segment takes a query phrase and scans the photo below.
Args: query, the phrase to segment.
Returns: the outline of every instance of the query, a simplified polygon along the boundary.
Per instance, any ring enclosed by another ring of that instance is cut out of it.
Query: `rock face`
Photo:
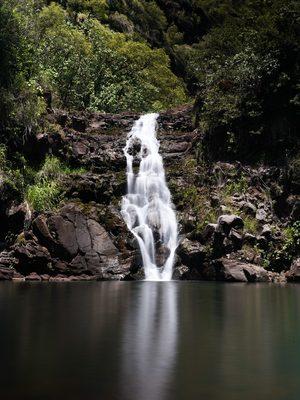
[[[81,170],[63,176],[60,182],[63,188],[63,200],[57,210],[43,213],[32,210],[28,213],[28,207],[4,173],[0,172],[0,280],[56,281],[99,280],[105,279],[116,280],[143,279],[142,262],[137,243],[127,228],[120,213],[120,201],[126,190],[126,162],[123,151],[127,135],[138,115],[129,112],[117,115],[85,112],[74,115],[60,110],[52,110],[47,119],[52,128],[28,139],[22,149],[25,155],[36,162],[42,162],[48,153],[59,158],[72,168]],[[158,137],[166,171],[166,175],[176,208],[180,227],[180,239],[173,279],[200,279],[233,282],[284,282],[286,277],[291,282],[300,281],[299,255],[295,251],[293,264],[284,264],[267,273],[263,266],[263,256],[281,248],[284,238],[282,233],[288,225],[299,221],[299,186],[294,184],[282,168],[272,167],[251,167],[235,163],[218,161],[212,164],[203,159],[202,145],[203,135],[193,124],[191,107],[180,107],[175,110],[161,113],[158,119]],[[157,255],[157,264],[161,266],[168,255],[167,249],[161,246]]]
[[[26,276],[31,276],[32,273],[54,276],[61,274],[68,277],[81,276],[89,276],[98,279],[124,279],[130,275],[132,269],[130,257],[126,258],[126,251],[122,254],[114,243],[113,238],[98,221],[96,206],[86,210],[81,206],[74,203],[69,203],[63,207],[56,213],[41,214],[32,220],[32,231],[28,232],[22,241],[14,246],[14,256],[17,260],[15,268],[18,272]]]

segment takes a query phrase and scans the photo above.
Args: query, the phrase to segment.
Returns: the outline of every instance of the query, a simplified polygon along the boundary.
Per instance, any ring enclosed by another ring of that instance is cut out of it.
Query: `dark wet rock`
[[[205,242],[211,239],[214,235],[216,231],[218,226],[217,224],[210,223],[208,224],[207,224],[201,236],[202,236],[202,240]]]
[[[85,112],[72,113],[61,110],[53,110],[47,117],[49,124],[49,132],[39,132],[21,148],[34,163],[42,163],[47,154],[52,154],[78,170],[61,178],[65,206],[53,212],[41,213],[33,212],[32,220],[26,221],[25,208],[18,191],[0,173],[0,249],[10,250],[13,243],[12,267],[16,266],[20,279],[33,272],[47,280],[65,281],[91,279],[143,279],[142,260],[137,242],[126,226],[120,213],[120,200],[126,189],[126,162],[123,151],[127,133],[131,130],[133,123],[139,116],[135,113],[110,114]],[[212,271],[210,265],[212,260],[229,257],[247,265],[262,263],[262,252],[256,250],[256,244],[267,252],[280,247],[284,237],[275,234],[299,219],[299,197],[295,187],[283,168],[264,166],[256,167],[243,165],[239,163],[221,162],[206,164],[198,150],[204,135],[193,125],[191,107],[180,107],[175,110],[163,112],[159,116],[157,134],[169,184],[178,215],[180,233],[186,236],[188,247],[179,246],[178,253],[182,252],[174,268],[174,276],[180,279],[210,279],[203,271]],[[249,233],[242,235],[243,219],[250,225],[252,220],[257,223],[260,234],[257,238]],[[237,183],[242,178],[247,182],[247,191],[225,194],[228,185]],[[168,252],[158,245],[157,263],[162,266]],[[140,151],[140,144],[136,143],[131,150],[134,156]],[[0,253],[0,267],[10,268],[10,262],[3,262]],[[253,280],[253,273],[242,271],[247,280]],[[222,212],[217,224],[210,223],[202,230],[204,221],[215,222]],[[189,198],[189,188],[195,195],[195,201]],[[242,215],[231,215],[232,210]],[[199,211],[198,200],[201,205],[201,216]],[[282,279],[274,276],[273,281]],[[272,227],[270,232],[266,224]]]
[[[234,249],[237,250],[241,249],[243,245],[243,237],[237,230],[233,229],[231,229],[229,236],[229,238],[231,241]]]
[[[81,132],[85,132],[86,128],[86,119],[84,117],[80,117],[74,116],[72,118],[72,128],[77,131]]]
[[[268,242],[269,242],[267,238],[264,236],[258,236],[257,239],[257,243],[260,248],[264,250],[266,250],[268,247]]]
[[[131,280],[144,280],[145,278],[145,273],[143,267],[142,269],[142,265],[140,265],[140,267],[133,272],[132,272],[128,278]]]
[[[12,280],[16,282],[21,282],[25,281],[25,277],[23,275],[16,271],[14,271],[13,275]]]
[[[113,238],[105,228],[97,221],[101,216],[102,211],[91,205],[85,208],[74,203],[68,203],[57,212],[53,213],[40,214],[33,220],[32,225],[33,232],[28,231],[28,240],[22,238],[14,247],[14,254],[18,260],[18,271],[27,275],[32,272],[40,274],[47,274],[52,277],[57,275],[72,276],[94,276],[98,279],[124,279],[136,270],[132,262],[131,252],[127,250],[127,244],[119,239],[115,242],[122,247],[122,254],[114,243]],[[118,221],[118,216],[114,215],[114,224],[111,228],[114,233],[125,231],[124,222]],[[127,228],[122,240],[126,240],[126,233],[129,237]]]
[[[177,218],[182,227],[182,232],[184,233],[188,233],[194,230],[196,225],[196,216],[188,215],[185,214],[181,215],[178,212],[177,214]]]
[[[42,280],[41,276],[34,272],[31,273],[25,277],[25,280],[28,281],[32,281],[41,282]]]
[[[242,229],[244,225],[242,218],[236,215],[222,215],[218,218],[217,229],[217,230],[225,234],[225,235],[229,235],[231,229],[234,228],[238,229]]]
[[[17,271],[25,275],[29,274],[31,272],[43,273],[47,273],[51,268],[50,264],[51,258],[50,254],[47,248],[44,247],[32,240],[28,240],[30,241],[25,241],[14,246],[14,255],[18,262],[16,266]]]
[[[255,205],[253,203],[249,202],[243,202],[241,207],[245,212],[247,214],[254,216],[256,215],[257,209]]]
[[[189,278],[190,270],[188,266],[181,264],[176,263],[173,272],[172,280],[184,280]]]
[[[32,225],[33,232],[42,244],[48,247],[54,244],[55,242],[49,230],[47,223],[47,217],[42,214],[38,216],[33,220]]]
[[[267,272],[264,268],[251,264],[245,263],[235,260],[224,258],[220,258],[222,259],[215,260],[207,270],[206,273],[208,278],[212,280],[232,282],[269,282],[269,277]]]
[[[156,249],[156,264],[158,267],[162,267],[164,265],[168,258],[170,254],[170,249],[166,246],[162,244],[159,244]]]
[[[261,234],[261,236],[265,237],[269,242],[272,238],[272,230],[270,226],[266,224],[263,227]]]
[[[133,113],[112,114],[92,113],[84,112],[71,115],[56,109],[51,116],[49,114],[49,122],[59,124],[63,130],[63,135],[51,132],[48,136],[48,148],[52,150],[52,153],[65,159],[71,164],[99,172],[116,171],[125,170],[126,163],[124,155],[122,150],[125,144],[126,135],[131,129],[135,120],[140,116]],[[198,135],[194,130],[191,115],[191,107],[182,107],[175,110],[161,113],[158,119],[158,134],[161,145],[161,149],[166,163],[178,160],[191,148],[194,141]],[[139,149],[138,148],[134,150],[135,154]]]
[[[13,278],[14,273],[13,269],[9,268],[3,267],[0,266],[0,281],[8,280],[12,280]]]
[[[291,221],[294,222],[299,221],[300,219],[300,199],[298,196],[298,200],[294,200],[296,201],[294,202],[290,216]]]
[[[244,238],[244,243],[249,244],[251,246],[255,246],[255,245],[257,241],[256,236],[252,234],[249,233],[245,233]]]
[[[125,169],[123,173],[108,173],[99,175],[93,173],[75,174],[64,177],[62,184],[65,190],[65,196],[68,198],[77,198],[85,202],[94,201],[103,204],[109,204],[114,196],[120,197],[126,190],[126,180]]]
[[[184,239],[180,244],[177,250],[177,253],[181,260],[183,264],[189,267],[189,268],[193,268],[200,269],[206,255],[205,248],[199,242],[188,240],[190,239]]]
[[[0,253],[0,268],[14,268],[16,265],[18,261],[14,256],[14,253],[11,251],[5,251],[5,250]]]
[[[46,274],[42,274],[40,275],[41,281],[42,281],[46,282],[50,280],[50,275]]]
[[[73,223],[68,220],[63,218],[61,214],[56,214],[51,216],[48,220],[48,225],[54,234],[58,244],[60,244],[61,252],[65,257],[69,259],[77,255],[78,250],[78,244],[76,236],[75,227]]]
[[[226,237],[223,239],[222,246],[222,251],[220,247],[220,253],[227,254],[229,254],[233,252],[235,248],[234,245],[233,241],[228,237]]]
[[[12,231],[18,233],[23,230],[26,217],[27,213],[27,208],[25,203],[23,203],[19,205],[12,205],[8,211],[8,224],[10,231]]]
[[[286,273],[286,277],[289,282],[300,282],[300,258],[298,258],[294,260],[290,268]]]
[[[219,207],[220,205],[220,199],[218,195],[212,195],[210,198],[210,202],[212,207]]]

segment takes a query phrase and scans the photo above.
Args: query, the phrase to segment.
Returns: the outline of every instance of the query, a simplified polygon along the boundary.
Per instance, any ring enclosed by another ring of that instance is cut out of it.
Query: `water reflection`
[[[0,284],[0,329],[1,351],[0,375],[1,399],[10,400],[56,399],[91,400],[267,400],[298,400],[300,389],[300,286],[292,285],[288,286],[223,284],[189,282],[96,282],[92,283],[56,284],[24,283],[18,284]]]
[[[154,282],[143,282],[139,288],[138,297],[132,296],[124,322],[123,330],[121,392],[124,399],[132,400],[136,399],[159,400],[165,399],[169,390],[176,357],[177,339],[177,291],[178,285],[173,282],[156,283]]]

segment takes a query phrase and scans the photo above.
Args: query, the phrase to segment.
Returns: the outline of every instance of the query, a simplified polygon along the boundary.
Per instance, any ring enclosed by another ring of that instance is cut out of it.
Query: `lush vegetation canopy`
[[[1,134],[5,137],[19,138],[29,134],[37,125],[47,106],[60,107],[76,110],[87,109],[107,112],[163,110],[195,99],[196,122],[204,133],[205,158],[258,159],[282,161],[295,151],[299,127],[299,3],[295,0],[119,0],[18,0],[2,0],[0,8],[0,88]],[[260,150],[255,157],[256,148],[266,148],[265,152]]]

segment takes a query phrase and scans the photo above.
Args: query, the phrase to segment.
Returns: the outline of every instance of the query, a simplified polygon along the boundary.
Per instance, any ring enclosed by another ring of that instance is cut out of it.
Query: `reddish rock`
[[[252,264],[246,263],[236,260],[224,258],[220,258],[222,259],[215,260],[208,268],[206,272],[206,277],[212,280],[232,282],[269,282],[269,278],[268,273],[265,269],[259,266]]]
[[[296,258],[298,259],[295,259],[290,268],[286,273],[286,277],[289,282],[300,282],[300,258]]]
[[[12,280],[14,273],[13,269],[6,268],[0,267],[0,281],[7,280]]]
[[[34,272],[30,273],[29,275],[25,276],[25,280],[28,281],[35,281],[39,282],[43,280],[42,279],[41,276]]]

